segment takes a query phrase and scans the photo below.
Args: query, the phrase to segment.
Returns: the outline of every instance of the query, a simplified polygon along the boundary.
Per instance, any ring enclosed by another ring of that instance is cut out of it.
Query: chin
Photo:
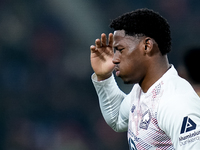
[[[134,81],[127,78],[119,77],[123,80],[124,84],[134,84],[138,82],[134,82]]]
[[[135,84],[135,82],[132,82],[134,81],[129,78],[125,76],[119,75],[118,77],[122,79],[125,85],[126,84]]]

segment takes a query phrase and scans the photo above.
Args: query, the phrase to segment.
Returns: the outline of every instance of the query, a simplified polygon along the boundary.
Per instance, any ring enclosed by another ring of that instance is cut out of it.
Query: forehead
[[[125,31],[123,30],[118,30],[114,31],[114,37],[125,37]]]
[[[126,35],[125,36],[125,31],[123,30],[116,30],[118,31],[114,31],[114,37],[113,35],[114,41],[115,42],[119,41],[123,39],[124,39]]]
[[[126,35],[124,30],[118,30],[114,31],[114,37],[113,35],[114,41],[114,43],[112,44],[117,45],[123,42],[124,43],[135,41],[136,37],[132,36]]]

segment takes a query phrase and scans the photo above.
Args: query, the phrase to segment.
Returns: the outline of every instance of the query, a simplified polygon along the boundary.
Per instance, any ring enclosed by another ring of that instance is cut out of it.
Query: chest
[[[131,133],[138,137],[143,137],[147,135],[148,135],[152,138],[155,139],[162,130],[159,128],[157,118],[158,101],[158,99],[157,97],[155,98],[153,93],[152,93],[148,95],[140,94],[140,95],[136,101],[133,101],[129,115],[129,131],[133,132]]]
[[[159,102],[163,95],[162,83],[160,83],[148,93],[146,94],[142,93],[141,90],[134,94],[134,99],[132,102],[130,111],[129,116],[128,135],[129,143],[131,145],[130,143],[134,143],[135,147],[141,147],[142,149],[161,148],[164,146],[168,146],[170,147],[172,145],[170,140],[168,136],[161,130],[158,124],[157,116],[157,112],[159,104]]]

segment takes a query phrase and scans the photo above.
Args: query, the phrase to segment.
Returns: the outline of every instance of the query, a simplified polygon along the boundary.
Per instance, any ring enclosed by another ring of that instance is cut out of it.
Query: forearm
[[[110,127],[117,132],[127,131],[128,121],[128,119],[127,108],[123,108],[126,107],[126,104],[121,102],[123,101],[123,100],[126,96],[126,94],[121,91],[117,85],[117,83],[116,83],[113,75],[109,78],[103,81],[98,82],[95,78],[95,74],[93,74],[92,79],[94,86],[98,95],[101,111],[105,120]]]

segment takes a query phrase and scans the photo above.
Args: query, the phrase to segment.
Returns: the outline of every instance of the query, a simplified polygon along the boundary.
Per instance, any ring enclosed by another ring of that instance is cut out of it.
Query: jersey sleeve
[[[103,116],[105,120],[110,127],[117,132],[120,132],[127,131],[128,125],[129,111],[130,103],[129,105],[130,100],[128,99],[126,94],[120,90],[114,78],[114,75],[113,75],[109,78],[103,81],[100,81],[100,82],[96,80],[96,74],[93,74],[92,77],[92,81],[93,83],[99,99],[100,108]]]
[[[192,91],[191,92],[176,95],[172,94],[174,96],[168,96],[168,98],[160,102],[158,112],[158,122],[159,126],[170,138],[172,142],[175,149],[178,150],[199,150],[200,148],[200,100],[196,93]]]

